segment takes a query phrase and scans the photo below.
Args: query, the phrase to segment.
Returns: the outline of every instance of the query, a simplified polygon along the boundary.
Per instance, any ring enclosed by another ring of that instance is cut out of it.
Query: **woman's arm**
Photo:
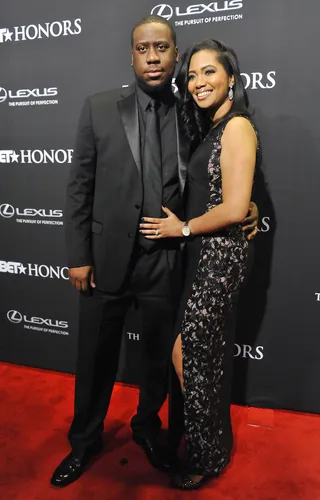
[[[201,216],[193,219],[189,221],[189,226],[193,234],[206,234],[229,226],[236,223],[241,223],[244,219],[248,212],[251,196],[256,158],[257,138],[254,130],[248,119],[241,117],[235,117],[227,123],[221,142],[222,147],[220,160],[222,176],[222,195],[223,199],[222,203]]]

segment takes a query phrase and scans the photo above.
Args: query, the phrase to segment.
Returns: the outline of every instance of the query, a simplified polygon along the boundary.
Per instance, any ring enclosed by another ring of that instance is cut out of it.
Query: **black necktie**
[[[143,211],[143,216],[150,217],[161,217],[162,213],[162,172],[161,149],[160,129],[159,124],[158,103],[152,99],[148,106],[146,115],[145,132],[145,138],[144,142],[142,163],[143,169],[143,184],[144,188]],[[143,235],[139,242],[145,250],[151,249],[155,245],[155,240],[147,240]]]

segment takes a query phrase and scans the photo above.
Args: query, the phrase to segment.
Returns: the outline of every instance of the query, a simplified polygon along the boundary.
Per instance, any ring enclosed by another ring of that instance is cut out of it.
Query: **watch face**
[[[183,226],[182,231],[183,235],[185,236],[189,236],[190,234],[190,229],[188,225],[184,225],[186,226]]]

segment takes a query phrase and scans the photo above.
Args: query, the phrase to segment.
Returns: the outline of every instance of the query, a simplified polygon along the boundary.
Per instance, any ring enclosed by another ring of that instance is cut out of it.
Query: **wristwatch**
[[[182,232],[183,236],[188,237],[192,235],[191,229],[190,228],[188,224],[188,222],[187,220],[184,224],[184,226],[182,228]]]

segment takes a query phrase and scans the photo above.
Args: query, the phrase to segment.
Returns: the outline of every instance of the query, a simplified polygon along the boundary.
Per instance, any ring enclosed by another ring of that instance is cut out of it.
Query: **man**
[[[162,470],[169,470],[171,463],[157,441],[161,423],[158,413],[167,395],[169,363],[171,355],[173,327],[180,290],[179,253],[179,242],[170,240],[148,241],[137,231],[142,216],[162,216],[162,204],[182,216],[181,196],[184,188],[189,150],[179,130],[174,96],[170,87],[178,56],[175,33],[169,24],[161,17],[149,16],[138,23],[132,31],[132,61],[136,78],[135,84],[126,89],[105,92],[89,97],[84,104],[80,119],[73,163],[67,190],[66,231],[70,282],[80,291],[79,339],[76,379],[74,418],[68,435],[72,450],[55,471],[51,480],[52,485],[63,487],[76,480],[91,460],[102,451],[103,422],[107,412],[116,376],[124,319],[129,306],[134,302],[140,316],[143,350],[142,381],[137,412],[131,422],[134,441],[143,448],[151,464]]]

